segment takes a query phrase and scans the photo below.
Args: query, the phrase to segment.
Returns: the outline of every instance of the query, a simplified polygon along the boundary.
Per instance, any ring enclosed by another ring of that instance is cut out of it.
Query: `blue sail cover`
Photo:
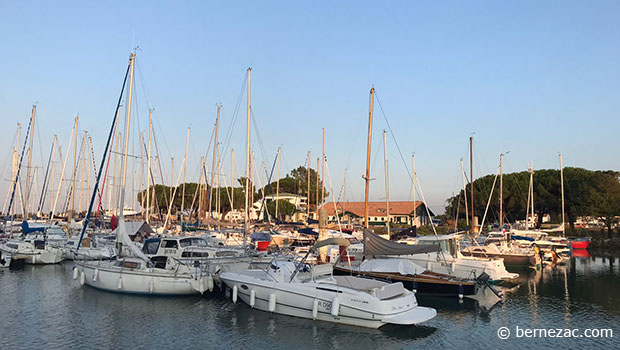
[[[22,225],[22,230],[23,234],[29,234],[39,232],[43,232],[45,231],[45,227],[41,226],[42,227],[30,227],[27,221],[23,221],[21,227]]]

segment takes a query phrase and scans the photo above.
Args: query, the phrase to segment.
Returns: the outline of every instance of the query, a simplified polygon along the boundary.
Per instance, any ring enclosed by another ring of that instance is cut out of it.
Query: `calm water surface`
[[[222,297],[149,297],[117,294],[80,286],[72,279],[71,262],[48,266],[28,266],[22,271],[0,271],[0,349],[64,348],[101,349],[122,348],[287,349],[326,348],[343,349],[418,349],[425,347],[449,349],[506,348],[581,348],[620,349],[620,253],[613,257],[572,258],[567,265],[540,271],[521,270],[518,282],[504,302],[496,305],[489,311],[482,310],[477,303],[470,300],[461,303],[451,298],[419,298],[422,305],[436,307],[438,316],[420,327],[386,326],[376,330],[345,326],[271,314],[251,309],[243,303],[233,304]],[[614,334],[613,338],[539,338],[535,339],[515,338],[514,331],[517,326],[524,328],[611,328]],[[508,327],[513,334],[505,341],[496,336],[499,327]]]

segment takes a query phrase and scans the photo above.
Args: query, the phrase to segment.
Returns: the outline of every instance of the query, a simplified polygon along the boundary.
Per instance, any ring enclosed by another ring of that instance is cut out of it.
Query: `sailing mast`
[[[231,199],[231,212],[235,213],[234,212],[234,199],[235,195],[234,178],[234,158],[235,154],[234,149],[231,149],[231,190],[232,194]],[[231,222],[234,222],[234,215],[231,215]]]
[[[183,177],[183,183],[182,198],[181,209],[179,217],[181,222],[183,222],[184,206],[185,198],[186,180],[186,176],[188,151],[190,132],[190,127],[187,128],[186,147],[184,160]]]
[[[386,223],[388,239],[389,239],[390,235],[390,221],[389,198],[389,191],[388,168],[388,164],[386,146],[386,132],[384,129],[383,134],[384,157],[385,186],[386,196],[386,209],[387,223]]]
[[[101,164],[99,168],[93,191],[87,213],[83,223],[79,241],[77,246],[76,251],[79,250],[82,240],[90,219],[90,217],[98,188],[100,179],[103,172],[106,157],[110,144],[116,125],[119,110],[128,74],[131,69],[133,78],[133,62],[136,54],[131,53],[128,67],[126,72],[121,91],[117,105],[114,118],[111,129],[109,133],[107,141],[102,158]]]
[[[32,122],[32,116],[27,129],[26,135],[19,160],[15,175],[11,197],[7,211],[9,213],[11,212],[12,206],[14,199],[17,185],[19,184],[19,175],[26,145],[30,133]],[[4,222],[4,232],[8,232],[6,230],[7,219],[12,215],[6,215]],[[17,143],[15,148],[19,147]],[[10,221],[13,221],[12,216]],[[19,123],[18,126],[19,128]],[[18,139],[19,141],[19,136]]]
[[[325,201],[325,184],[324,186],[325,180],[325,128],[322,128],[322,136],[323,134],[322,143],[322,157],[321,178],[321,200],[320,204],[322,205]]]
[[[307,156],[307,206],[307,221],[309,221],[310,215],[310,167],[311,155],[311,151],[308,151]]]
[[[413,202],[414,214],[412,226],[414,225],[418,226],[416,224],[417,214],[416,185],[416,181],[415,160],[415,153],[413,153],[412,156],[412,167],[413,187]]]
[[[55,134],[54,136],[52,146],[49,157],[48,158],[48,163],[46,168],[46,172],[44,178],[44,182],[41,190],[41,194],[39,202],[36,213],[37,217],[41,217],[42,216],[42,212],[44,201],[46,196],[48,179],[49,173],[50,164],[52,160],[52,158],[55,153],[56,142],[57,138]],[[53,178],[53,173],[52,176]]]
[[[148,136],[147,159],[146,190],[147,195],[146,196],[146,222],[149,223],[150,221],[150,213],[151,207],[153,203],[151,203],[151,159],[152,155],[151,151],[152,137],[152,132],[153,128],[152,123],[152,115],[153,109],[149,107],[149,131]],[[155,191],[154,187],[152,191]]]
[[[564,184],[563,167],[563,163],[562,154],[559,155],[560,161],[560,165],[561,185],[561,189],[562,209],[562,236],[565,237],[565,207],[564,188]]]
[[[250,158],[251,154],[250,149],[250,138],[251,116],[251,68],[247,68],[247,116],[246,139],[246,168],[245,191],[244,218],[244,232],[243,243],[245,246],[248,231],[249,211],[249,195],[250,185],[249,181],[250,177]]]
[[[499,204],[500,211],[499,226],[499,230],[503,232],[504,227],[503,206],[503,159],[504,155],[502,152],[500,155],[500,183]]]
[[[78,126],[79,116],[76,115],[75,120],[74,134],[73,165],[72,178],[71,183],[72,181],[71,192],[71,219],[75,214],[75,188],[77,161],[77,138]]]
[[[217,114],[215,128],[215,137],[213,145],[212,167],[211,178],[211,186],[209,198],[209,212],[212,216],[212,205],[213,189],[215,170],[217,166],[216,162],[218,151],[217,152],[218,138],[219,121],[220,115],[221,105],[217,105]]]
[[[279,190],[279,184],[280,172],[281,152],[281,147],[278,147],[277,164],[277,173],[276,188],[275,209],[275,220],[278,220],[279,216],[278,215],[278,210]]]
[[[134,73],[135,57],[135,53],[132,52],[130,56],[130,75],[127,108],[125,131],[124,139],[125,143],[122,162],[122,171],[120,205],[120,221],[124,221],[124,212],[125,194],[126,184],[127,166],[127,162],[129,146],[130,129],[131,111],[132,103],[133,87]],[[118,253],[121,254],[122,249],[118,249]],[[122,231],[118,229],[119,233]]]
[[[30,183],[31,175],[31,167],[32,159],[33,141],[34,137],[31,136],[29,141],[28,156],[27,174],[25,194],[25,198],[24,220],[28,220],[28,215],[29,205],[28,205],[31,192],[31,187]],[[36,112],[36,105],[33,105],[31,119],[32,123],[31,127],[33,131],[35,126]]]
[[[374,98],[374,94],[375,90],[373,85],[370,91],[370,100],[369,119],[368,130],[367,151],[366,174],[364,178],[365,182],[365,191],[364,214],[364,227],[368,229],[368,200],[369,192],[370,170],[371,144],[372,128],[373,108]]]
[[[474,235],[475,231],[475,227],[474,204],[474,188],[473,167],[473,136],[470,136],[470,167],[471,199],[471,224],[472,222],[470,234]]]

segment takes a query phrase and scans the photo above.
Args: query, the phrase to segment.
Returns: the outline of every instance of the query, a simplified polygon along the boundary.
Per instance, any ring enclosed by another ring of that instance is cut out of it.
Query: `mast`
[[[235,157],[234,159],[235,154],[234,149],[231,149],[231,190],[232,194],[231,199],[231,210],[234,214],[234,199],[235,195],[234,184],[234,165]],[[232,220],[233,222],[232,218],[234,218],[234,215],[231,215],[231,222]]]
[[[150,192],[151,186],[151,158],[152,154],[151,152],[152,128],[153,130],[152,121],[152,115],[153,109],[149,107],[149,131],[148,136],[147,159],[147,163],[146,186],[147,195],[146,214],[146,222],[149,223],[150,221],[151,199]],[[152,190],[155,191],[155,189]]]
[[[148,181],[145,177],[144,165],[144,161],[146,154],[144,149],[146,145],[144,137],[144,132],[140,132],[140,141],[139,145],[140,155],[140,189],[144,191],[140,197],[140,204],[145,221],[148,222],[147,219],[148,216],[147,211],[148,210],[145,204],[148,202],[149,192],[147,187],[148,185]]]
[[[500,185],[499,202],[500,214],[499,223],[500,225],[499,230],[503,232],[504,225],[503,208],[503,159],[504,155],[502,152],[500,155]]]
[[[185,198],[186,180],[186,176],[188,151],[190,132],[190,127],[188,127],[187,130],[186,145],[184,161],[183,176],[183,183],[182,198],[181,209],[179,217],[181,222],[183,222],[184,206]]]
[[[472,221],[471,222],[472,224],[470,233],[473,235],[475,231],[474,220],[475,216],[474,215],[474,188],[473,167],[473,136],[470,136],[470,167],[471,199],[471,217]]]
[[[384,129],[383,134],[384,157],[385,186],[386,196],[386,209],[387,223],[386,223],[388,238],[390,237],[390,221],[389,198],[389,191],[388,168],[388,164],[386,146],[386,132]]]
[[[67,150],[67,152],[65,156],[65,159],[62,166],[61,174],[57,191],[51,211],[52,213],[50,217],[50,222],[52,222],[54,217],[55,211],[60,194],[62,187],[62,185],[64,178],[65,171],[69,156],[69,150]],[[72,142],[74,134],[72,131],[68,145],[70,146]],[[62,155],[61,153],[61,157],[62,159]],[[75,124],[74,127],[75,129]]]
[[[212,204],[213,188],[213,184],[216,166],[217,151],[218,139],[219,119],[220,115],[221,105],[217,105],[217,114],[215,128],[215,137],[213,145],[212,167],[211,180],[212,187],[211,185],[209,200],[209,211],[211,214],[212,210]]]
[[[169,195],[170,203],[174,202],[173,201],[173,197],[172,199],[173,193],[174,180],[173,176],[174,162],[174,157],[171,157],[171,164],[170,171],[171,169],[170,180],[171,180],[169,190]],[[163,174],[162,175],[163,177]]]
[[[322,146],[322,158],[321,179],[321,206],[325,201],[325,193],[324,195],[325,189],[325,184],[324,186],[325,180],[325,128],[323,128],[322,131],[323,136],[322,141],[323,139]]]
[[[369,192],[370,170],[371,144],[372,130],[373,107],[374,99],[374,94],[375,90],[373,85],[370,91],[370,98],[369,119],[368,130],[367,151],[366,174],[364,178],[365,182],[365,191],[364,214],[364,224],[365,228],[368,228],[368,200]]]
[[[93,191],[87,213],[83,223],[79,241],[76,249],[79,249],[85,232],[89,222],[90,216],[95,199],[98,188],[99,183],[104,166],[106,157],[115,128],[114,126],[116,122],[127,78],[130,69],[133,69],[133,64],[134,54],[132,53],[130,57],[129,66],[127,69],[123,83],[123,84],[117,105],[114,120],[111,127],[106,144],[102,158],[101,164],[99,168]]]
[[[126,123],[124,140],[125,142],[123,157],[122,176],[121,186],[120,211],[121,218],[124,222],[124,214],[125,192],[126,185],[127,163],[129,145],[130,129],[131,111],[132,103],[133,85],[134,75],[135,57],[135,53],[132,52],[130,56],[130,75],[127,108]],[[122,249],[118,249],[118,253],[121,254]]]
[[[46,169],[46,173],[45,173],[43,185],[41,189],[41,193],[36,213],[37,217],[42,217],[42,211],[45,197],[46,197],[48,179],[50,164],[55,151],[56,141],[56,135],[54,135],[54,137],[51,150],[48,159],[48,163]]]
[[[308,151],[307,156],[307,221],[309,221],[310,215],[310,167],[311,155],[311,151]]]
[[[25,209],[24,214],[25,212],[24,220],[27,220],[28,216],[28,206],[31,190],[30,180],[31,176],[31,167],[32,159],[33,141],[34,137],[31,136],[29,141],[28,156],[27,174],[26,189],[25,193],[26,197],[25,204]],[[36,112],[36,105],[32,105],[31,120],[32,120],[31,125],[33,131],[35,126]]]
[[[275,219],[278,220],[278,210],[279,190],[279,185],[280,171],[281,151],[281,147],[278,147],[277,170],[276,190],[275,207]]]
[[[251,116],[251,68],[247,68],[247,118],[246,141],[246,168],[245,191],[244,220],[244,240],[243,244],[245,245],[246,237],[249,229],[248,225],[249,217],[249,195],[250,161],[250,138]]]
[[[78,122],[79,118],[76,114],[75,121],[74,134],[73,166],[72,175],[71,198],[71,209],[72,213],[71,216],[72,218],[75,214],[75,188],[77,161],[77,142]]]
[[[317,156],[316,180],[316,217],[318,220],[319,201],[319,172],[320,164],[320,160]]]
[[[562,209],[562,234],[564,238],[565,236],[565,207],[564,186],[563,165],[563,163],[562,154],[559,155],[560,161],[560,165],[561,185],[561,189]]]
[[[82,206],[84,199],[84,194],[85,172],[85,157],[86,155],[84,154],[85,150],[85,146],[87,134],[87,130],[84,130],[84,133],[81,145],[81,160],[80,158],[81,166],[80,189],[79,205],[78,216],[79,218],[79,213],[83,212],[82,211]]]
[[[417,211],[417,207],[416,198],[417,200],[416,191],[416,180],[415,159],[415,153],[413,153],[412,156],[412,167],[413,187],[413,200],[414,214],[412,226],[416,225]]]

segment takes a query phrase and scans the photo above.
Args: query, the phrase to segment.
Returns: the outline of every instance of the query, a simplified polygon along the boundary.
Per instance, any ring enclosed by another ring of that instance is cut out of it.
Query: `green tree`
[[[294,205],[289,202],[285,200],[278,200],[278,216],[284,218],[288,216],[292,216],[295,213],[296,209],[295,205]],[[275,218],[275,213],[276,201],[271,201],[266,205],[269,215],[273,218]]]

